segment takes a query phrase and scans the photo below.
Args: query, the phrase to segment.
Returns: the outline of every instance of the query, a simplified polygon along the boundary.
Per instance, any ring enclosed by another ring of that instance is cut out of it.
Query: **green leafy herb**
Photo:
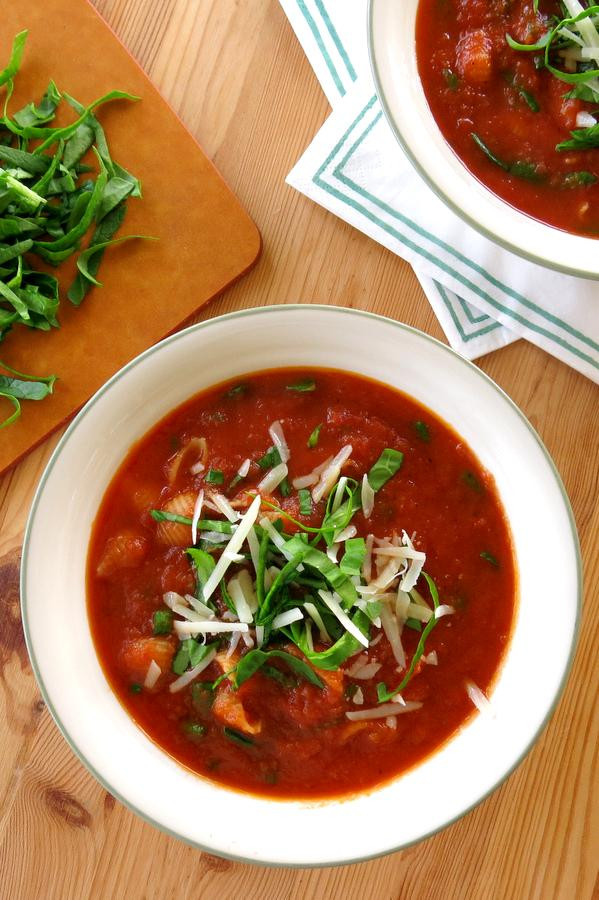
[[[210,713],[214,699],[214,693],[212,689],[212,685],[208,682],[195,681],[191,687],[191,695],[192,703],[195,713],[201,717],[207,717]]]
[[[286,674],[279,669],[264,663],[261,669],[262,673],[276,682],[286,689],[291,689],[296,688],[299,682],[298,679],[294,676]]]
[[[368,474],[368,480],[373,490],[377,491],[381,489],[393,475],[397,473],[401,467],[404,457],[403,453],[391,448],[386,448],[382,453],[371,469]]]
[[[113,237],[123,220],[126,202],[133,196],[140,196],[139,181],[111,159],[104,132],[93,112],[108,102],[140,99],[122,91],[110,91],[85,107],[51,82],[38,103],[31,101],[11,115],[9,106],[25,47],[28,31],[22,31],[14,39],[9,62],[0,72],[0,84],[6,87],[4,107],[0,120],[0,225],[0,288],[0,341],[18,324],[40,331],[58,327],[59,285],[57,278],[34,267],[31,260],[34,256],[56,267],[73,254],[77,255],[78,273],[67,294],[75,305],[81,303],[90,287],[100,284],[97,275],[103,253],[107,248],[137,236]],[[3,384],[0,395],[11,403],[14,411],[1,425],[7,425],[20,415],[20,399],[42,399],[50,394],[55,380],[52,375],[41,388],[23,388],[15,382]],[[69,124],[57,126],[53,123],[64,101],[75,109],[77,118]],[[89,150],[95,155],[95,165],[82,164],[82,159]],[[86,247],[81,247],[89,230],[93,233]]]
[[[413,422],[414,429],[418,435],[421,440],[426,443],[430,442],[430,431],[428,425],[424,422],[420,420]]]
[[[599,146],[599,123],[588,128],[576,129],[571,132],[571,139],[561,142],[555,146],[557,151],[575,151],[593,149]]]
[[[310,516],[312,513],[312,499],[310,489],[303,488],[298,491],[299,501],[299,510],[301,515],[306,516]]]
[[[280,659],[295,673],[317,687],[324,688],[324,684],[309,665],[302,660],[291,654],[278,650],[264,651],[257,649],[248,652],[239,662],[235,676],[235,683],[238,688],[266,663],[273,659]]]
[[[366,544],[364,539],[359,537],[345,540],[345,552],[338,566],[344,574],[350,576],[360,576],[366,553]]]
[[[170,634],[172,630],[173,616],[172,612],[169,610],[156,610],[153,615],[153,635],[161,635]]]
[[[318,443],[321,430],[323,426],[323,423],[316,426],[309,436],[307,443],[308,448],[314,448]]]
[[[316,571],[322,576],[339,596],[345,609],[351,609],[357,599],[356,589],[350,580],[335,563],[333,563],[325,553],[313,547],[306,548],[306,545],[299,535],[296,535],[286,542],[286,549],[289,553],[301,555],[301,561],[303,565]]]
[[[351,700],[356,694],[358,689],[358,685],[354,683],[348,683],[345,688],[344,695],[347,700]]]
[[[576,172],[569,172],[563,177],[562,186],[565,188],[575,188],[592,184],[597,182],[597,177],[591,173],[586,171],[578,171]]]
[[[460,82],[458,76],[449,68],[445,68],[441,71],[448,87],[451,91],[455,91],[458,89]]]
[[[311,651],[306,637],[305,629],[301,627],[296,621],[289,629],[283,629],[290,639],[297,645],[304,655],[315,667],[325,670],[336,670],[351,656],[364,647],[351,633],[346,632],[332,645],[323,651]],[[361,610],[357,610],[351,617],[352,622],[367,636],[369,635],[369,619]]]
[[[14,412],[0,423],[0,428],[7,426],[16,420],[21,414],[21,400],[41,400],[53,393],[54,384],[57,376],[33,376],[18,372],[11,367],[4,363],[0,362],[0,367],[11,373],[11,375],[0,375],[0,397],[9,401],[13,407]],[[0,295],[3,289],[0,282]]]
[[[206,728],[202,724],[192,721],[188,721],[183,724],[183,731],[189,738],[193,740],[197,740],[203,737],[206,732]]]
[[[316,388],[316,382],[312,379],[306,379],[291,385],[288,385],[286,389],[290,391],[301,392],[313,392]]]
[[[186,552],[193,564],[196,575],[197,582],[196,593],[198,599],[202,599],[203,589],[206,583],[214,570],[216,564],[214,558],[204,550],[196,548],[189,548]]]
[[[152,509],[150,512],[151,517],[158,522],[166,521],[191,526],[193,520],[189,517],[183,516],[162,510]]]
[[[406,620],[405,625],[407,627],[418,632],[422,632],[422,623],[418,620],[410,617]]]
[[[290,485],[286,476],[280,483],[278,487],[279,491],[284,498],[289,497],[291,490]]]
[[[489,551],[484,551],[480,553],[480,557],[491,564],[493,566],[497,568],[499,567],[499,563],[495,556],[493,556]]]
[[[535,163],[528,161],[520,160],[513,162],[507,162],[498,157],[476,133],[470,133],[473,140],[488,159],[508,173],[517,177],[532,181],[541,181],[544,177]]]
[[[218,469],[210,469],[207,474],[205,479],[206,483],[219,485],[224,483],[224,475],[222,471]]]
[[[477,493],[483,493],[483,486],[479,480],[473,472],[469,471],[465,471],[462,475],[462,481],[470,488]]]
[[[224,726],[223,732],[226,737],[233,742],[243,747],[252,746],[254,745],[254,740],[238,731],[227,726]]]
[[[281,457],[278,449],[272,446],[257,462],[260,467],[264,469],[274,468],[277,465],[281,463]]]
[[[216,644],[201,644],[192,638],[189,638],[181,643],[178,651],[173,660],[172,667],[174,673],[181,676],[189,667],[193,668],[199,664],[214,647]]]
[[[244,383],[241,383],[228,390],[225,396],[229,398],[240,396],[246,394],[248,389],[248,385]]]
[[[129,689],[130,693],[134,694],[138,694],[142,692],[143,688],[141,687],[143,686],[138,683],[133,683],[129,684]]]

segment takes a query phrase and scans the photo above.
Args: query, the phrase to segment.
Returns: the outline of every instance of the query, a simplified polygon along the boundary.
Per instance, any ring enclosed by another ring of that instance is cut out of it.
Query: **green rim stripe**
[[[346,91],[335,66],[324,43],[323,39],[317,25],[303,0],[297,0],[297,4],[305,19],[313,35],[319,49],[323,57],[340,96],[345,96]]]
[[[577,581],[576,616],[568,659],[554,699],[539,727],[519,756],[497,782],[482,796],[469,807],[431,831],[410,842],[372,854],[351,859],[310,864],[313,868],[354,863],[382,857],[420,842],[456,822],[490,796],[519,766],[549,722],[564,688],[573,662],[579,630],[582,604],[582,563],[579,542],[572,509],[560,475],[547,449],[529,421],[506,393],[483,371],[437,339],[408,325],[373,313],[341,307],[290,304],[282,306],[261,307],[234,312],[198,323],[161,341],[132,360],[110,378],[92,397],[75,417],[57,444],[40,479],[26,524],[20,573],[20,590],[23,631],[32,668],[43,698],[58,728],[75,755],[97,780],[125,806],[145,821],[167,834],[201,850],[241,862],[281,867],[304,868],[306,863],[266,862],[228,853],[209,845],[205,845],[187,838],[154,820],[117,792],[89,762],[73,741],[60,719],[44,684],[32,646],[27,610],[27,580],[29,545],[36,511],[46,483],[65,444],[74,430],[106,392],[129,371],[166,346],[188,334],[211,327],[215,322],[237,321],[253,315],[319,310],[360,317],[386,323],[430,342],[471,369],[500,395],[529,431],[541,450],[559,488],[570,525],[576,559]]]
[[[326,182],[322,175],[349,140],[353,132],[376,103],[377,99],[374,94],[329,154],[313,177],[313,181],[317,186],[363,215],[387,233],[416,253],[434,264],[483,299],[500,312],[550,340],[598,370],[599,361],[580,350],[558,335],[544,327],[532,322],[514,310],[510,309],[439,257],[421,247],[373,213],[361,203]],[[482,268],[442,241],[355,183],[343,173],[342,169],[362,142],[383,116],[382,111],[376,115],[335,168],[332,173],[337,180],[388,214],[484,277],[490,283],[549,321],[556,324],[582,342],[599,351],[599,345],[586,336],[501,283]]]

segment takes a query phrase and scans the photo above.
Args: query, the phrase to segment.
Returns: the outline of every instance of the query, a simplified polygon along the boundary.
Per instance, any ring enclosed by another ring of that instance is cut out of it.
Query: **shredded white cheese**
[[[333,457],[329,456],[324,462],[320,464],[307,474],[293,479],[292,484],[295,489],[299,489],[309,487],[317,483],[319,479],[320,474],[329,466],[332,461]]]
[[[253,614],[242,587],[238,575],[236,575],[228,582],[227,589],[233,601],[239,621],[248,624],[253,622]]]
[[[274,421],[268,430],[274,445],[279,453],[282,463],[286,463],[290,459],[290,454],[289,450],[280,421]]]
[[[258,491],[262,493],[270,493],[287,477],[288,471],[287,464],[282,462],[271,469],[263,479],[259,483],[257,487]]]
[[[353,678],[360,680],[368,680],[374,677],[381,668],[381,664],[376,662],[370,662],[353,672]]]
[[[374,708],[363,710],[346,712],[346,717],[352,721],[374,720],[384,718],[390,715],[397,715],[413,711],[422,707],[423,703],[415,701],[409,701],[403,705],[396,703],[392,703],[382,704]]]
[[[195,634],[205,634],[230,633],[238,631],[248,633],[248,623],[219,621],[211,621],[205,620],[201,622],[192,622],[188,621],[182,622],[178,621],[174,623],[175,630],[179,636],[189,636]]]
[[[248,532],[247,537],[248,544],[253,565],[256,572],[258,572],[259,556],[260,549],[259,546],[259,542],[254,527],[251,527]]]
[[[197,525],[200,518],[204,499],[204,492],[202,488],[199,492],[194,505],[192,521],[192,544],[195,545],[197,541]]]
[[[363,475],[361,490],[361,498],[362,510],[365,517],[369,518],[373,512],[375,499],[375,492],[368,480],[367,474]]]
[[[184,600],[201,616],[205,618],[214,618],[214,612],[205,604],[192,595],[190,594],[186,594]]]
[[[180,691],[189,684],[210,665],[216,656],[216,649],[212,648],[198,665],[185,673],[169,685],[169,691],[173,693]]]
[[[236,474],[241,478],[245,478],[249,471],[251,462],[249,458],[246,458],[240,466]]]
[[[343,543],[348,540],[354,538],[357,534],[357,530],[354,525],[350,525],[338,532],[334,536],[334,542],[339,544]]]
[[[222,514],[231,522],[233,523],[237,522],[240,517],[239,513],[235,510],[233,508],[226,497],[219,493],[213,493],[211,498],[214,503]]]
[[[333,486],[337,483],[340,475],[341,468],[350,456],[352,452],[352,445],[348,444],[341,448],[328,466],[323,470],[319,480],[312,492],[312,498],[315,504],[328,495]]]
[[[273,619],[272,626],[274,629],[281,628],[291,624],[296,621],[303,619],[303,614],[300,609],[296,607],[279,614]]]
[[[455,610],[452,606],[445,604],[441,604],[436,608],[434,613],[435,619],[439,619],[447,615],[455,614]]]
[[[240,640],[241,636],[240,632],[234,632],[231,636],[228,648],[225,654],[225,658],[230,658],[235,651]]]
[[[331,643],[332,641],[330,636],[327,631],[323,620],[318,610],[314,604],[308,601],[304,603],[304,607],[309,616],[310,616],[316,625],[319,631],[321,639],[324,643]]]
[[[228,549],[232,553],[237,553],[241,548],[247,536],[250,529],[254,524],[260,509],[261,499],[258,495],[252,503],[238,525],[230,540]],[[231,560],[221,556],[203,588],[203,597],[204,601],[208,600],[217,588],[224,574],[231,564]]]
[[[492,705],[486,696],[474,682],[468,680],[465,684],[468,695],[474,705],[481,713],[494,716],[494,713]]]
[[[326,591],[319,590],[319,594],[327,606],[347,631],[354,636],[356,640],[360,642],[363,646],[368,647],[369,643],[368,638],[360,631],[343,610],[339,602],[334,595]]]
[[[331,507],[331,512],[335,512],[340,506],[344,496],[345,490],[346,485],[348,480],[346,476],[342,476],[339,480],[336,488]]]
[[[148,667],[144,681],[143,686],[148,689],[152,689],[154,687],[162,673],[161,669],[156,662],[152,659]]]
[[[398,622],[392,613],[387,603],[382,603],[380,615],[383,630],[388,640],[395,658],[399,666],[405,669],[406,663],[405,653],[402,644]]]

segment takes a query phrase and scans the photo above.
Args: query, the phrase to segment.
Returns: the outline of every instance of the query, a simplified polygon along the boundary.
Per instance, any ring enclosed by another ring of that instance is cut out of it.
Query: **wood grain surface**
[[[525,761],[498,791],[457,824],[423,843],[377,861],[347,867],[316,870],[267,869],[231,863],[191,849],[143,823],[106,793],[77,761],[58,732],[42,702],[26,657],[18,610],[18,568],[23,529],[35,486],[56,439],[37,449],[0,483],[0,706],[3,724],[0,740],[0,897],[5,898],[207,898],[295,898],[397,898],[435,900],[494,898],[560,898],[582,900],[598,897],[597,864],[599,857],[597,667],[599,583],[599,389],[539,349],[520,341],[478,363],[521,407],[548,446],[565,481],[579,527],[585,563],[586,592],[581,635],[572,676],[547,730]],[[396,257],[285,186],[284,177],[328,114],[327,103],[276,0],[95,0],[98,9],[167,97],[218,166],[262,231],[265,251],[256,269],[203,312],[203,318],[248,306],[296,301],[341,304],[393,316],[441,338],[442,334],[410,269]]]

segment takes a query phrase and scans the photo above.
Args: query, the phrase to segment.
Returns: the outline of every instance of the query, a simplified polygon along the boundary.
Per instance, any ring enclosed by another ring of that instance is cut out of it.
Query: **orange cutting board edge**
[[[17,326],[0,346],[0,359],[22,372],[59,375],[54,394],[41,402],[23,402],[21,419],[0,432],[0,473],[8,469],[70,419],[112,374],[149,346],[181,327],[203,306],[248,271],[260,256],[261,240],[259,230],[201,148],[140,67],[86,0],[32,0],[25,6],[13,4],[3,11],[3,27],[0,39],[0,59],[7,60],[13,36],[26,27],[30,34],[10,109],[14,111],[33,98],[39,99],[50,80],[85,104],[116,87],[142,97],[141,103],[114,102],[103,107],[97,113],[105,128],[113,158],[142,179],[143,199],[129,200],[126,219],[118,234],[148,234],[159,238],[151,242],[131,241],[106,253],[99,274],[103,286],[92,290],[78,310],[64,296],[76,270],[73,257],[59,273],[62,295],[59,311],[60,328],[44,333]]]

